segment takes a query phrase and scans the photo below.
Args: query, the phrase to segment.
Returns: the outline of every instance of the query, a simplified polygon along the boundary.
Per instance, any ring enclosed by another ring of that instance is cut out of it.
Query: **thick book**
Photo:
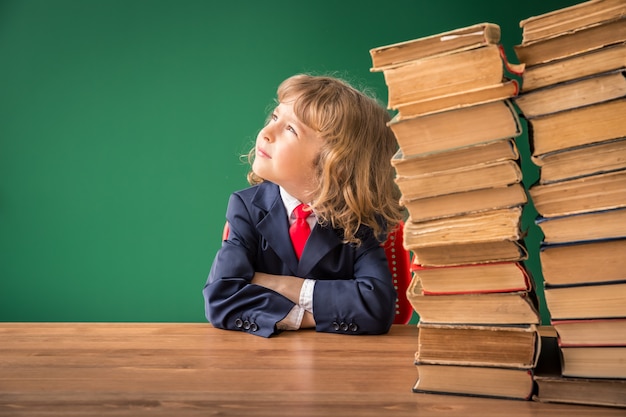
[[[502,52],[499,45],[488,45],[482,47],[461,52],[425,59],[411,61],[403,65],[387,69],[383,72],[385,83],[388,89],[388,107],[395,110],[401,105],[434,98],[501,84],[505,79],[505,67],[503,63]]]
[[[547,218],[539,217],[535,220],[543,235],[544,253],[546,248],[555,247],[550,245],[572,242],[597,241],[620,238],[626,235],[626,208],[604,210],[572,215]],[[563,257],[569,257],[568,253],[572,252],[576,248],[562,248],[560,254],[555,254],[556,262],[561,262]],[[585,247],[593,249],[589,253],[583,248],[583,254],[593,258],[598,252],[592,248],[605,247],[603,244]],[[545,258],[552,262],[552,254],[547,254]],[[616,243],[608,243],[609,247]],[[626,246],[622,246],[622,250],[626,250]],[[590,262],[602,262],[593,260]]]
[[[565,181],[546,184],[538,184],[530,187],[529,192],[536,209],[541,217],[553,217],[626,207],[626,170],[614,172],[584,177]]]
[[[553,320],[580,319],[611,318],[626,317],[626,281],[589,285],[563,286],[553,286],[545,285],[544,290],[545,300],[552,319]]]
[[[567,347],[600,346],[626,346],[626,318],[616,318],[612,319],[566,320],[552,320],[551,324],[557,333],[559,346]]]
[[[410,250],[416,248],[454,244],[488,242],[506,240],[518,240],[522,238],[522,233],[520,229],[522,208],[518,206],[506,209],[502,209],[418,222],[414,222],[410,217],[405,224],[403,242],[405,248]]]
[[[502,293],[478,293],[435,295],[427,295],[423,293],[419,279],[414,276],[407,290],[407,298],[420,317],[420,320],[427,323],[448,324],[508,325],[539,324],[539,316],[536,296],[534,291],[526,291]]]
[[[570,285],[613,282],[626,279],[626,238],[576,242],[570,242],[559,244],[542,244],[540,248],[540,260],[544,282],[548,285]]]
[[[605,378],[626,379],[626,346],[604,347],[564,347],[560,347],[563,360],[562,365],[562,375],[568,377],[599,378]]]
[[[526,68],[523,74],[521,90],[522,93],[559,83],[590,76],[597,74],[622,69],[626,66],[626,43],[619,44],[605,47],[578,55],[544,64]]]
[[[537,393],[532,397],[534,401],[553,403],[563,403],[614,407],[626,407],[626,379],[587,378],[571,377],[564,377],[561,373],[561,352],[557,342],[556,334],[548,334],[540,331],[541,337],[541,350],[538,362],[534,372],[534,378],[537,384]]]
[[[456,244],[426,247],[417,247],[412,250],[414,262],[426,266],[446,266],[495,262],[518,261],[526,260],[528,257],[528,253],[522,241],[508,240],[500,241]]]
[[[417,155],[454,149],[509,138],[515,138],[521,134],[521,127],[518,115],[509,100],[505,100],[423,116],[399,120],[394,117],[389,125],[396,137],[398,144],[404,155]]]
[[[622,0],[594,0],[584,2],[568,7],[555,10],[539,15],[530,17],[519,22],[522,29],[522,44],[526,44],[540,40],[550,38],[584,28],[600,25],[626,15],[626,3]]]
[[[591,26],[564,33],[561,35],[529,43],[514,46],[514,50],[520,62],[530,66],[536,65],[575,55],[626,41],[626,17],[621,17],[604,23],[600,25]]]
[[[417,199],[408,199],[403,195],[401,202],[408,212],[413,221],[424,221],[464,214],[475,213],[517,206],[526,204],[528,200],[526,192],[521,182],[518,182],[507,186],[503,186],[466,191],[444,195]]]
[[[467,293],[514,292],[531,290],[531,278],[526,268],[519,262],[500,262],[494,263],[436,267],[425,267],[421,265],[413,264],[411,268],[413,274],[421,282],[421,290],[424,295],[437,295]]]
[[[413,392],[418,393],[446,394],[526,400],[530,399],[534,391],[534,383],[531,370],[514,368],[501,368],[453,365],[439,365],[416,363],[418,378],[413,388]]]
[[[540,339],[535,325],[507,326],[435,324],[419,321],[418,326],[418,349],[415,355],[416,362],[427,364],[461,365],[480,366],[522,368],[529,369],[535,367],[540,347]]]
[[[624,114],[626,114],[626,98],[621,98],[539,117],[528,120],[529,133],[532,155],[536,156],[595,143],[626,137],[626,123],[624,123]]]
[[[440,55],[456,53],[481,47],[486,45],[499,43],[501,35],[500,27],[496,24],[486,22],[414,39],[374,48],[369,51],[372,61],[372,71],[382,71],[387,68],[400,65],[409,61],[418,60]]]
[[[626,138],[621,138],[616,140],[592,144],[531,158],[533,163],[540,167],[540,173],[539,184],[545,184],[572,179],[626,169]]]
[[[460,148],[427,154],[415,155],[406,155],[399,149],[390,161],[398,176],[414,176],[434,173],[440,171],[446,171],[485,163],[496,162],[507,160],[519,160],[519,151],[513,139],[504,139],[491,142]]]
[[[525,118],[530,119],[536,117],[607,101],[626,96],[626,69],[598,74],[592,76],[546,87],[522,94],[515,98],[515,102],[522,112]]]
[[[523,176],[518,160],[505,160],[462,167],[444,171],[438,171],[412,176],[396,176],[395,181],[404,199],[408,200],[431,197],[480,189],[505,186],[521,182]]]
[[[513,98],[517,96],[520,89],[518,80],[505,79],[500,83],[458,92],[456,91],[447,94],[421,100],[396,105],[399,120],[406,118],[462,108],[496,101],[500,101]]]

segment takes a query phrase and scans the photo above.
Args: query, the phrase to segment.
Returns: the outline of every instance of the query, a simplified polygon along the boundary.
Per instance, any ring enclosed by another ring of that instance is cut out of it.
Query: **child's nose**
[[[261,135],[264,140],[268,142],[273,142],[274,140],[274,132],[270,125],[266,125],[261,131]]]

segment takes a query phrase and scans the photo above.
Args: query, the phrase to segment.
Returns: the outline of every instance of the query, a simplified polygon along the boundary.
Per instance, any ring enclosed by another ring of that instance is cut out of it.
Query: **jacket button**
[[[356,332],[358,330],[358,326],[354,323],[350,323],[349,326],[349,330],[353,332]]]
[[[334,330],[337,331],[340,329],[340,325],[335,320],[332,324]]]
[[[249,321],[247,320],[246,319],[243,323],[243,327],[245,330],[249,330],[250,329],[250,325],[251,325]]]
[[[239,318],[238,317],[235,321],[235,325],[237,328],[241,328],[243,325],[243,321]]]
[[[340,329],[345,332],[346,331],[348,330],[348,324],[344,323],[346,322],[341,322],[340,325]]]
[[[250,326],[250,330],[253,330],[251,331],[256,332],[258,330],[258,326],[257,324],[253,322]]]

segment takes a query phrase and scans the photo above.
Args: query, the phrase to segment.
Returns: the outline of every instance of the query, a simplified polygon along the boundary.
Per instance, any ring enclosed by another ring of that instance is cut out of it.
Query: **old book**
[[[507,326],[468,325],[436,324],[419,321],[418,326],[418,349],[415,355],[416,362],[426,364],[463,365],[500,367],[523,368],[529,369],[534,367],[538,356],[540,339],[535,325]]]
[[[626,281],[601,284],[568,286],[552,286],[546,285],[544,289],[545,300],[551,316],[552,320],[605,318],[626,317]]]
[[[615,171],[619,170],[626,169],[626,138],[623,138],[615,140],[591,144],[572,149],[568,149],[564,151],[545,154],[538,157],[532,157],[532,162],[536,165],[540,167],[540,174],[539,183],[544,184]]]
[[[450,394],[474,396],[519,399],[530,399],[534,388],[534,384],[531,371],[527,369],[483,367],[452,365],[439,365],[416,363],[418,378],[413,388],[413,392],[420,393]]]
[[[529,324],[539,324],[539,316],[536,297],[534,292],[525,291],[501,293],[471,293],[436,295],[428,295],[423,293],[418,277],[414,276],[407,290],[407,298],[420,317],[420,321],[427,323],[448,324],[508,325]]]
[[[527,194],[521,182],[510,184],[512,185],[473,190],[438,196],[418,199],[410,199],[402,198],[401,203],[404,205],[413,221],[423,221],[465,214],[482,212],[486,211],[523,205],[527,203]]]
[[[539,227],[543,235],[543,243],[548,245],[562,243],[612,239],[626,236],[626,208],[619,209],[604,210],[565,216],[553,217],[547,218],[539,217],[534,221]],[[571,256],[564,254],[569,251],[563,250],[564,256]]]
[[[626,379],[587,378],[565,377],[561,376],[561,352],[558,346],[556,334],[550,336],[540,332],[541,336],[541,350],[538,362],[534,372],[534,378],[537,384],[537,391],[532,400],[543,402],[619,407],[626,407]]]
[[[458,244],[424,247],[418,247],[411,249],[414,256],[415,263],[426,266],[445,266],[495,262],[518,261],[528,259],[528,253],[522,241],[504,240],[500,241]]]
[[[623,117],[626,112],[626,99],[622,98],[595,104],[548,115],[533,118],[528,121],[530,142],[533,156],[549,153],[619,138],[626,137],[626,124]]]
[[[400,149],[392,158],[391,163],[394,167],[398,176],[413,176],[454,169],[483,163],[496,162],[506,160],[515,160],[519,159],[519,152],[514,140],[510,139],[505,139],[446,151],[428,154],[414,155],[404,155]]]
[[[443,171],[437,171],[414,176],[397,176],[395,181],[404,198],[408,200],[462,192],[486,188],[505,186],[521,182],[522,178],[522,172],[518,161],[512,160],[505,160],[496,162],[484,163]]]
[[[596,25],[565,33],[561,35],[529,43],[514,46],[515,52],[520,62],[530,66],[545,63],[556,60],[626,41],[626,17],[621,17],[605,23],[601,25]]]
[[[606,347],[566,347],[560,346],[563,359],[562,368],[562,375],[566,377],[605,378],[613,378],[626,379],[626,346]]]
[[[565,377],[555,374],[548,375],[544,374],[534,376],[538,386],[538,395],[535,401],[544,402],[600,406],[626,408],[626,379],[608,379],[586,378],[577,378]]]
[[[429,59],[415,60],[396,67],[386,69],[383,73],[388,90],[388,107],[395,110],[401,105],[429,99],[450,94],[457,94],[463,91],[472,90],[501,84],[505,78],[505,73],[501,50],[498,45],[489,45],[457,53],[434,57]]]
[[[608,73],[599,74],[584,78],[546,87],[522,94],[514,99],[519,108],[527,119],[607,101],[626,96],[626,70],[619,70]]]
[[[626,66],[626,43],[622,43],[616,45],[605,47],[582,54],[540,65],[533,66],[526,68],[523,74],[521,91],[526,92],[551,85],[601,73],[622,69]]]
[[[371,56],[373,66],[372,71],[381,71],[386,67],[398,65],[409,61],[468,50],[491,44],[499,44],[501,32],[498,25],[491,23],[481,23],[415,39],[374,48],[369,51]]]
[[[522,133],[518,115],[509,100],[505,100],[454,110],[401,120],[393,119],[389,124],[404,155],[415,155],[436,152],[504,139],[517,137]]]
[[[525,44],[571,32],[584,28],[599,25],[604,23],[626,15],[626,3],[622,0],[592,0],[525,19],[520,22],[520,26],[522,29],[522,43]]]
[[[421,282],[421,290],[424,295],[438,295],[464,293],[516,292],[523,291],[529,291],[531,287],[530,277],[525,267],[520,262],[501,262],[497,263],[476,264],[438,267],[425,267],[421,265],[412,264],[413,275]]]
[[[626,207],[626,170],[584,177],[566,181],[547,184],[540,184],[530,187],[529,192],[536,209],[541,217],[554,217],[566,215]]]
[[[517,240],[522,238],[520,227],[521,222],[522,206],[468,214],[420,222],[414,222],[410,217],[404,227],[404,247],[408,249],[453,244],[488,242],[504,240]]]
[[[551,324],[557,332],[559,345],[572,347],[589,346],[626,346],[626,318],[617,318],[613,319],[573,320],[553,320]]]
[[[509,99],[517,96],[519,92],[519,84],[517,80],[504,79],[501,83],[459,92],[455,92],[422,100],[397,105],[398,115],[399,120],[416,116],[425,115],[438,112],[462,108],[480,104]]]
[[[619,239],[599,240],[547,245],[542,245],[539,254],[543,277],[546,285],[568,285],[620,281],[626,279],[626,238]]]

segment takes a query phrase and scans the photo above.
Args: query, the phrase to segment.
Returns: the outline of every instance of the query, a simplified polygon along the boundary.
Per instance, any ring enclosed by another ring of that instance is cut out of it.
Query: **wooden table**
[[[625,410],[606,408],[455,396],[418,394],[411,391],[417,376],[413,361],[417,345],[417,326],[394,326],[388,336],[351,336],[316,333],[312,331],[287,332],[277,337],[266,339],[242,333],[215,329],[208,324],[38,323],[0,323],[0,416],[209,416],[213,415],[228,416],[490,416],[625,416]]]

